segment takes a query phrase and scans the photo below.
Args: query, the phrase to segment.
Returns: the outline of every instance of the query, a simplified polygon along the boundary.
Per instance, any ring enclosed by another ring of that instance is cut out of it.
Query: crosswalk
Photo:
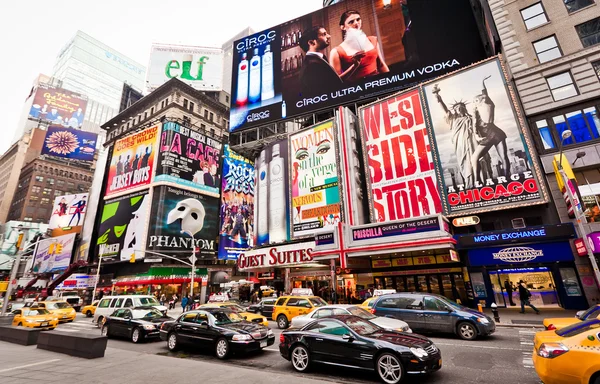
[[[96,333],[100,334],[100,329],[95,325],[97,324],[92,323],[90,319],[81,320],[77,320],[73,322],[59,324],[56,330],[67,332],[77,332]]]
[[[533,339],[536,332],[535,330],[519,330],[519,338],[521,347],[522,357],[522,361],[524,368],[528,368],[532,369],[534,368],[533,359],[532,354],[533,356],[533,346],[534,344]]]

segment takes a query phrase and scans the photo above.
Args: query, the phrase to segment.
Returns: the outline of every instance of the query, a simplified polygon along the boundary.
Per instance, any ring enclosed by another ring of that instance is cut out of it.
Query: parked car
[[[257,313],[270,319],[272,316],[274,306],[277,300],[276,298],[263,298],[259,303],[253,304],[248,307],[247,310],[249,312]]]
[[[284,329],[288,327],[291,320],[297,316],[306,314],[310,312],[315,308],[327,305],[327,303],[321,297],[315,296],[283,296],[278,298],[274,307],[271,318],[276,321],[280,329]]]
[[[385,317],[379,317],[372,314],[368,311],[356,305],[341,305],[329,305],[315,309],[308,314],[294,317],[291,322],[291,327],[296,328],[302,328],[307,324],[317,319],[337,315],[353,315],[372,322],[373,323],[384,329],[402,332],[413,333],[407,323],[401,320]]]
[[[273,331],[262,325],[246,321],[238,314],[228,309],[220,308],[205,308],[184,313],[176,320],[163,323],[160,330],[160,336],[162,340],[167,341],[168,350],[175,351],[185,344],[214,350],[217,358],[225,360],[231,353],[258,350],[274,344],[274,336]]]
[[[101,330],[102,334],[110,338],[114,336],[129,338],[132,342],[137,343],[150,339],[160,337],[159,330],[163,322],[175,320],[165,315],[158,310],[150,306],[145,307],[123,308],[116,310],[111,315],[104,318],[104,323]]]
[[[433,372],[439,370],[442,365],[441,353],[434,343],[424,336],[386,330],[360,317],[349,315],[335,315],[331,317],[319,319],[298,330],[294,329],[286,330],[281,333],[279,347],[281,356],[291,362],[294,369],[299,372],[307,372],[313,363],[320,363],[375,371],[381,380],[389,384],[396,384],[403,380],[406,374],[413,373]]]
[[[61,291],[57,290],[55,295],[50,299],[55,300],[61,300],[66,301],[70,305],[78,312],[81,308],[83,304],[83,299],[79,295],[78,291]]]
[[[473,340],[480,336],[486,336],[495,332],[495,323],[490,317],[480,312],[470,309],[439,295],[423,293],[398,293],[381,296],[377,299],[370,312],[377,316],[390,316],[405,321],[414,332],[421,333],[430,332],[453,333],[466,340]]]
[[[151,295],[121,295],[119,296],[104,296],[99,302],[94,314],[93,322],[100,326],[103,322],[104,318],[108,316],[118,309],[125,308],[130,308],[146,306],[150,306],[160,311],[165,315],[167,315],[167,307],[161,305],[155,297]]]
[[[70,322],[74,321],[76,316],[76,312],[74,308],[64,300],[57,300],[55,301],[47,301],[35,302],[31,304],[31,308],[41,308],[47,310],[58,318],[59,322]]]
[[[210,303],[201,305],[200,308],[210,308],[208,307],[217,308],[224,308],[229,309],[237,313],[243,317],[247,321],[256,323],[261,324],[268,327],[268,320],[266,317],[249,312],[244,308],[238,304],[233,303],[229,302],[223,303]]]
[[[533,361],[535,370],[542,381],[546,384],[563,384],[567,383],[580,384],[600,384],[600,318],[593,318],[556,330],[541,331],[535,334],[534,341]]]
[[[590,319],[600,317],[600,304],[596,304],[587,310],[577,312],[576,317],[560,318],[548,318],[544,319],[543,324],[546,330],[553,330],[558,329]]]
[[[21,326],[29,328],[36,328],[53,330],[57,327],[59,320],[56,315],[49,312],[48,310],[40,308],[23,308],[19,309],[16,309],[11,312],[14,316],[12,322],[12,326]]]
[[[85,317],[93,317],[94,314],[97,306],[99,302],[99,300],[97,300],[92,303],[92,304],[85,306],[81,309],[81,312],[87,316]]]

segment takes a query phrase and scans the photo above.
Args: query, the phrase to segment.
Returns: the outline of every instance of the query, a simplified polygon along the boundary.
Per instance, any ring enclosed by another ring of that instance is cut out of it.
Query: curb
[[[510,324],[496,323],[496,327],[507,328],[531,328],[540,329],[544,329],[546,328],[542,325],[536,324]]]

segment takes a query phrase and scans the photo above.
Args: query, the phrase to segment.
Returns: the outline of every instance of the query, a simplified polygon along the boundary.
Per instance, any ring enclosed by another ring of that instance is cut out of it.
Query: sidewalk
[[[520,314],[520,306],[516,307],[506,308],[498,308],[500,322],[495,323],[500,327],[526,327],[543,328],[543,321],[545,318],[568,317],[575,317],[577,310],[567,310],[560,308],[540,308],[540,314],[538,315],[530,308],[526,308],[524,314]],[[494,317],[490,308],[485,308],[484,312],[492,318]]]
[[[192,360],[138,353],[119,349],[107,348],[105,357],[89,360],[38,349],[34,346],[21,346],[0,341],[0,375],[2,384],[34,384],[54,382],[58,383],[105,384],[121,383],[138,384],[176,382],[188,382],[194,377],[203,382],[214,384],[228,384],[242,380],[246,384],[278,384],[291,380],[298,384],[316,384],[323,381],[306,379],[294,374],[290,364],[290,371],[285,373],[267,372],[239,367]]]

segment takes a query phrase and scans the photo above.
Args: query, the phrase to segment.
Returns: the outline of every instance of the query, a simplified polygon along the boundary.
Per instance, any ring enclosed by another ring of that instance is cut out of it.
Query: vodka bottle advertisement
[[[249,102],[254,103],[260,100],[261,92],[261,58],[259,54],[259,48],[254,48],[253,55],[250,61],[249,87]]]
[[[247,55],[248,54],[244,53],[240,62],[238,66],[238,73],[237,94],[236,103],[241,106],[246,104],[248,100],[248,74],[249,70],[248,65]]]
[[[263,150],[260,155],[259,159],[257,161],[257,203],[257,245],[267,244],[269,240],[268,223],[268,165],[266,161],[266,150]]]
[[[280,144],[276,143],[271,148],[271,160],[269,164],[269,224],[269,242],[272,244],[282,242],[287,240],[285,200],[286,191],[284,181],[284,162],[280,155]]]
[[[270,49],[270,45],[266,45],[264,53],[262,57],[262,79],[261,96],[261,100],[264,101],[272,98],[275,96],[274,89],[273,64],[273,54]]]

